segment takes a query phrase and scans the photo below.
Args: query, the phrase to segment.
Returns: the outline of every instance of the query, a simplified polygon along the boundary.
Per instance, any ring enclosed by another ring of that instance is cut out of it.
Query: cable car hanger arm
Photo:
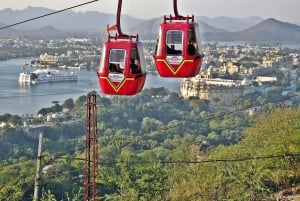
[[[192,19],[192,24],[194,21],[194,15],[190,16],[192,17],[188,16],[185,17],[179,14],[177,4],[177,0],[173,0],[173,4],[174,16],[171,16],[171,15],[168,17],[164,16],[164,22],[166,22],[168,20],[172,21],[173,20],[187,20],[188,23],[190,19],[191,21]]]
[[[117,34],[114,36],[109,36],[109,40],[110,38],[119,39],[129,39],[136,38],[134,39],[138,40],[138,35],[128,35],[123,33],[121,29],[121,22],[120,24],[121,18],[121,12],[122,4],[122,0],[118,0],[118,5],[116,19],[116,24],[112,26],[107,25],[107,33],[109,34],[110,30],[111,31],[117,30]]]

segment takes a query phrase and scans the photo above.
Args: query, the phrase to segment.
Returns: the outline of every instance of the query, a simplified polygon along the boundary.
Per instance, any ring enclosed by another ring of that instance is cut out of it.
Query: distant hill
[[[11,27],[3,29],[0,29],[0,36],[3,37],[7,37],[8,35],[11,36],[13,35],[16,36],[21,33],[18,33],[20,32],[15,29]],[[0,22],[0,28],[5,27],[8,25]]]
[[[204,41],[243,41],[264,42],[287,42],[300,43],[300,26],[289,23],[279,21],[275,19],[271,18],[263,21],[249,28],[242,31],[234,32],[203,32],[202,34]]]
[[[221,16],[220,17],[210,18],[203,16],[199,16],[201,17],[196,17],[196,21],[204,22],[205,23],[210,25],[210,26],[222,29],[233,32],[238,31],[240,31],[248,28],[257,24],[264,20],[260,17],[256,17],[254,16],[246,18],[237,18]]]
[[[241,31],[229,31],[225,29],[217,28],[210,25],[201,21],[200,22],[198,17],[196,21],[199,23],[200,30],[203,41],[246,41],[269,42],[300,42],[300,26],[294,24],[283,22],[277,20],[272,18],[264,20],[255,25]],[[154,39],[158,33],[158,27],[161,22],[161,18],[155,18],[157,19],[148,20],[136,26],[135,28],[140,35]]]
[[[7,25],[3,23],[0,22],[0,27],[3,28],[1,27],[6,27]],[[7,31],[8,29],[9,28],[1,30],[0,31]]]
[[[115,19],[115,15],[91,11],[87,12],[76,12],[69,10],[42,18],[26,23],[18,25],[14,28],[21,30],[29,30],[36,29],[47,26],[52,26],[58,29],[65,30],[80,30],[84,29],[88,30],[103,31],[106,27],[107,24],[114,24],[116,20]],[[27,7],[26,9],[20,10],[5,9],[0,11],[0,22],[7,24],[11,24],[51,13],[56,11],[51,9],[38,7]],[[129,26],[136,24],[144,20],[131,17],[127,15],[123,15],[121,21],[125,24]]]
[[[71,10],[67,10],[67,11],[59,13],[16,26],[15,28],[19,30],[30,30],[40,28],[46,26],[52,26],[58,29],[65,30],[74,30],[76,31],[84,29],[91,31],[104,31],[107,24],[114,24],[116,15],[92,11],[86,12],[75,12]],[[201,25],[206,32],[223,32],[224,30],[231,31],[240,31],[256,24],[262,21],[262,19],[258,17],[253,17],[238,19],[237,18],[225,17],[208,18],[203,16],[199,17],[195,16],[195,20]],[[27,7],[26,9],[20,10],[5,9],[0,11],[0,22],[7,24],[12,24],[36,17],[55,12],[55,10],[41,7]],[[141,29],[145,32],[150,30],[150,35],[157,32],[157,29],[163,18],[163,16],[147,20],[135,18],[127,15],[122,15],[121,19],[122,29],[125,31],[131,31],[133,32],[140,31],[141,27],[146,27],[146,29]]]
[[[139,34],[140,38],[144,39],[148,39],[152,40],[156,39],[158,32],[159,25],[161,22],[161,17],[159,18],[154,18],[147,20],[145,20],[141,22],[130,27],[130,34],[137,33]]]
[[[163,17],[158,17],[160,18],[155,18],[147,20],[144,21],[138,24],[131,27],[131,30],[133,30],[140,35],[142,39],[152,39],[152,40],[157,38],[158,34],[159,27],[162,22]],[[228,31],[224,29],[216,28],[205,23],[197,20],[194,20],[199,24],[199,28],[201,32],[217,33],[224,32],[228,32]]]
[[[248,41],[255,41],[276,42],[295,41],[300,42],[300,26],[289,23],[279,21],[275,19],[271,18],[267,19],[260,23],[243,31],[235,33],[235,37],[234,38],[235,40]]]
[[[65,35],[66,34],[62,31],[52,26],[47,26],[43,27],[36,29],[26,31],[22,32],[26,35],[27,35],[27,38],[42,39],[52,39],[59,38],[63,35]]]
[[[195,21],[199,23],[201,35],[204,42],[215,41],[249,41],[272,42],[300,42],[300,26],[286,22],[282,22],[272,18],[264,20],[259,17],[239,18],[223,17],[209,18],[202,16],[195,16]],[[72,33],[79,33],[83,34],[93,32],[100,36],[104,36],[105,30],[107,24],[113,25],[116,21],[116,15],[97,12],[75,12],[70,10],[52,15],[22,24],[4,30],[0,30],[0,36],[9,34],[16,35],[25,35],[38,38],[43,37],[57,37]],[[155,40],[158,34],[159,24],[162,22],[163,16],[146,20],[132,17],[127,15],[122,15],[121,20],[121,26],[124,33],[130,34],[134,34],[138,33],[142,40]],[[16,10],[8,9],[0,10],[0,23],[4,24],[12,24],[50,13],[55,12],[55,10],[45,8],[33,7],[28,7],[23,10]]]

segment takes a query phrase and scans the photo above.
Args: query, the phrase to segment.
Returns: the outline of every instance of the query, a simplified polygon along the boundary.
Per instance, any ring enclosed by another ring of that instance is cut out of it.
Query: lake
[[[102,95],[98,82],[98,79],[95,70],[81,69],[82,70],[70,69],[66,71],[76,71],[80,77],[77,82],[42,83],[37,85],[25,86],[19,85],[18,78],[20,72],[24,71],[23,67],[25,63],[30,63],[32,58],[24,58],[22,59],[14,59],[0,62],[0,115],[7,113],[20,115],[35,115],[40,109],[53,106],[52,101],[58,101],[61,105],[67,98],[72,98],[75,100],[79,97],[88,93],[93,90]],[[161,78],[158,74],[148,73],[144,88],[148,88],[155,87],[153,88],[164,87],[171,91],[178,93],[180,84],[181,78]],[[36,68],[26,67],[26,71],[32,71]]]

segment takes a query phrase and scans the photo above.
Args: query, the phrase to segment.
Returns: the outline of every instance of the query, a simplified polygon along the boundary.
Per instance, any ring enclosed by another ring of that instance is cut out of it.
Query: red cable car
[[[138,35],[134,36],[130,35],[126,35],[122,33],[120,25],[120,18],[121,12],[122,0],[118,0],[117,24],[111,27],[107,26],[108,37],[108,41],[104,42],[103,45],[102,55],[98,73],[99,84],[104,94],[117,95],[134,95],[140,92],[144,85],[146,78],[146,74],[144,54],[142,44],[138,40]],[[116,36],[112,36],[108,33],[113,30],[117,30]]]
[[[159,34],[157,42],[156,49],[154,57],[156,67],[159,73],[163,77],[191,77],[196,75],[200,71],[203,59],[203,54],[200,54],[200,47],[201,49],[200,38],[199,25],[194,22],[194,16],[190,17],[184,17],[178,14],[177,7],[177,0],[173,0],[173,4],[175,16],[164,17],[164,22],[160,24]]]

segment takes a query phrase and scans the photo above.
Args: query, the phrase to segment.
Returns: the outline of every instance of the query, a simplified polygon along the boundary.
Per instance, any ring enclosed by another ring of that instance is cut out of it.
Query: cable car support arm
[[[191,16],[187,16],[185,17],[179,14],[177,4],[177,0],[173,0],[173,4],[174,16],[171,16],[171,15],[168,17],[165,16],[164,19],[165,23],[168,20],[172,21],[173,20],[187,20],[188,23],[190,19],[191,20],[192,20],[193,23],[194,21],[194,15],[190,17]]]
[[[111,26],[107,25],[107,34],[108,32],[108,35],[110,31],[117,30],[117,34],[114,36],[110,36],[109,34],[109,40],[110,39],[112,38],[117,39],[129,39],[131,40],[132,38],[136,38],[137,41],[138,39],[138,35],[133,36],[131,35],[127,35],[122,32],[121,27],[121,14],[122,4],[122,0],[118,0],[118,5],[116,19],[116,24],[110,27]]]

